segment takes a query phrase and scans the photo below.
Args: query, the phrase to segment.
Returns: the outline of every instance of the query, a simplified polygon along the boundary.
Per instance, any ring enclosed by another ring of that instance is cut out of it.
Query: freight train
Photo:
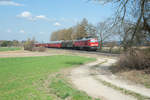
[[[85,50],[89,50],[96,51],[97,50],[99,46],[98,39],[96,38],[84,38],[86,39],[74,40],[60,41],[53,41],[49,43],[39,43],[35,44],[35,47],[39,47],[54,48],[63,48],[74,49]]]

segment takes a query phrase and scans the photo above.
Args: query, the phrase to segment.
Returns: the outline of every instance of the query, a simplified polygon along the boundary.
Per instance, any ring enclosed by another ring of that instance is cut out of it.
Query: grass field
[[[74,65],[79,65],[89,61],[95,60],[92,58],[87,58],[76,56],[48,56],[46,57],[32,57],[6,58],[0,58],[0,100],[53,100],[53,96],[52,98],[49,94],[50,93],[46,93],[46,89],[43,88],[44,80],[50,75],[61,70],[62,69],[71,67]],[[75,100],[79,100],[81,99],[77,99]]]
[[[21,50],[21,48],[15,47],[0,47],[0,52],[3,51],[10,51]]]

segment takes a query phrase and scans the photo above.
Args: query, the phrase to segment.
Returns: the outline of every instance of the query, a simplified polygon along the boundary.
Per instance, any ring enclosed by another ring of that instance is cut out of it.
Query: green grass
[[[0,52],[3,51],[12,51],[21,50],[21,48],[17,47],[0,47]]]
[[[62,69],[71,67],[75,65],[79,65],[89,61],[91,61],[95,59],[82,57],[76,56],[48,56],[46,57],[27,57],[9,58],[0,58],[0,100],[53,100],[53,98],[46,93],[44,89],[41,90],[38,88],[42,87],[44,80],[48,75],[52,74],[61,70]]]
[[[67,82],[67,81],[60,77],[56,77],[51,80],[50,88],[53,90],[51,90],[54,95],[55,93],[57,97],[61,99],[64,99],[71,98],[71,100],[91,100],[93,99],[84,93],[76,90],[71,87]]]

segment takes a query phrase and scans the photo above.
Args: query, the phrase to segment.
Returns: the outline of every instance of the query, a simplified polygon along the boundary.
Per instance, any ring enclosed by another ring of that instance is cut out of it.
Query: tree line
[[[91,36],[94,37],[96,37],[96,30],[94,26],[95,25],[90,24],[86,18],[84,18],[81,22],[74,26],[69,28],[58,30],[54,32],[52,32],[50,39],[52,41],[67,40],[75,40]]]
[[[7,47],[16,46],[16,47],[21,45],[21,42],[17,40],[11,40],[13,41],[5,40],[1,40],[0,43],[0,47]]]
[[[34,37],[32,39],[28,38],[27,40],[17,41],[19,40],[0,40],[0,47],[22,47],[30,42],[33,43],[31,44],[37,43],[37,42]]]

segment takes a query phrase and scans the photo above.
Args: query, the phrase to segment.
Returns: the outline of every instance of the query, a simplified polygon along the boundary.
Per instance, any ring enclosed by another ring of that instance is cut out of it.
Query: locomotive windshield
[[[90,42],[98,42],[98,40],[96,39],[91,39]]]

